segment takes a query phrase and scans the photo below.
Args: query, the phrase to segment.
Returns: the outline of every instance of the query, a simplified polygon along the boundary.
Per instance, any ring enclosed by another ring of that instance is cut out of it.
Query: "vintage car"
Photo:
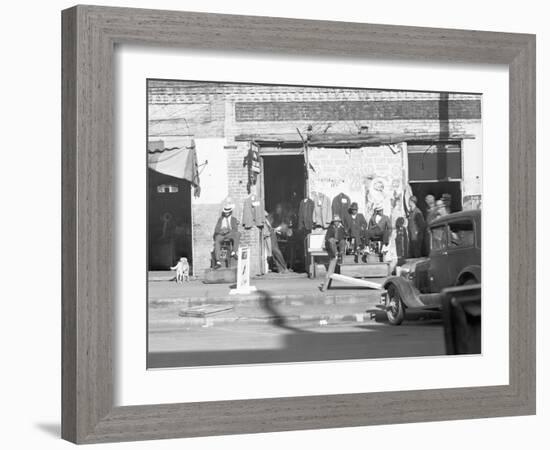
[[[428,225],[429,230],[430,248],[429,257],[408,259],[400,266],[396,266],[396,276],[389,277],[384,283],[380,307],[385,310],[389,323],[395,325],[401,324],[404,319],[407,310],[437,310],[441,309],[442,290],[449,287],[481,283],[481,210],[468,210],[447,215],[436,219]]]

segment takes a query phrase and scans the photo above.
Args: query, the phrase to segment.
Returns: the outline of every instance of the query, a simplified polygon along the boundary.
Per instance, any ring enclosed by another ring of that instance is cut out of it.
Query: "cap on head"
[[[332,221],[335,222],[341,222],[341,218],[339,214],[334,214],[333,217]]]
[[[353,211],[353,210],[357,211],[358,210],[358,206],[356,202],[352,202],[349,209]]]
[[[416,205],[418,202],[418,201],[417,197],[413,195],[413,197],[412,195],[409,199],[410,202],[414,202]]]
[[[383,205],[380,203],[376,203],[373,208],[375,212],[382,211],[383,211]]]

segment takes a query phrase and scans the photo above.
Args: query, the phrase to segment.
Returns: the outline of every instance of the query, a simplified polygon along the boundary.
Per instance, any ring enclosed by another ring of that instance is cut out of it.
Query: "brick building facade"
[[[221,208],[221,202],[229,195],[237,205],[235,213],[239,218],[243,201],[249,194],[247,189],[248,169],[242,163],[252,145],[257,146],[263,159],[275,158],[279,155],[295,155],[297,163],[304,160],[302,138],[308,141],[308,166],[304,181],[304,196],[315,189],[331,197],[343,191],[360,205],[360,210],[368,214],[373,202],[381,199],[392,219],[404,214],[402,198],[411,192],[423,197],[426,192],[441,193],[437,190],[452,190],[454,210],[479,206],[481,199],[482,148],[481,95],[311,87],[279,86],[148,80],[148,139],[168,147],[178,146],[185,139],[194,138],[201,172],[201,196],[192,199],[189,213],[192,230],[192,258],[194,273],[199,276],[210,267],[213,229]],[[242,241],[252,247],[252,274],[261,271],[259,230],[242,230]],[[265,201],[267,174],[261,173],[252,191]]]

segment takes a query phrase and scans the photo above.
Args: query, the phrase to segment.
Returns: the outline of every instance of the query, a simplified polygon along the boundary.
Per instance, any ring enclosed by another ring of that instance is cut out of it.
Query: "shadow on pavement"
[[[258,294],[261,296],[259,300],[260,307],[266,311],[272,319],[272,323],[274,326],[299,333],[310,332],[305,330],[289,325],[287,317],[276,308],[273,299],[269,293],[265,291],[258,291]]]
[[[441,321],[426,322],[427,327],[411,326],[392,326],[360,324],[353,326],[358,330],[342,332],[325,328],[322,332],[301,329],[290,325],[287,319],[276,307],[269,293],[262,291],[261,306],[273,319],[272,325],[283,330],[279,336],[280,342],[278,348],[254,349],[254,337],[251,338],[250,348],[225,350],[154,352],[148,355],[147,368],[159,368],[246,364],[303,362],[379,358],[434,356],[445,355],[445,344]]]

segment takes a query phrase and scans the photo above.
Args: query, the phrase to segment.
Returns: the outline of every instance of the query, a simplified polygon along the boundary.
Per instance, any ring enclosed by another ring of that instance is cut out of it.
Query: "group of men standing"
[[[407,228],[408,232],[408,254],[403,256],[414,258],[425,256],[429,253],[429,247],[428,224],[439,217],[444,216],[450,213],[450,203],[451,197],[447,194],[443,194],[442,198],[436,201],[433,195],[430,194],[425,197],[427,208],[425,216],[418,206],[418,199],[414,195],[409,198],[409,211]]]

